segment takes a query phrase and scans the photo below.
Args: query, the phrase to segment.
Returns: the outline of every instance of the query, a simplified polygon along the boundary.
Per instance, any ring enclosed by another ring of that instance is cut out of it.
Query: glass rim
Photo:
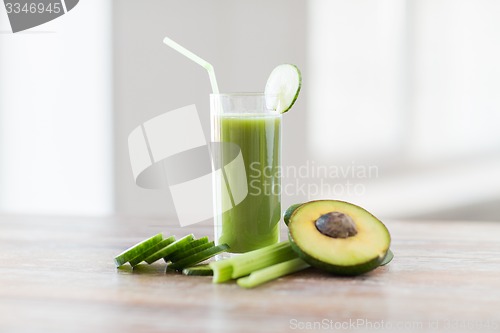
[[[236,92],[234,93],[214,93],[210,94],[211,107],[210,109],[212,114],[223,114],[227,116],[231,115],[232,116],[240,115],[245,117],[249,116],[268,115],[282,115],[275,110],[267,108],[266,97],[268,96],[272,98],[276,95],[267,95],[263,92]],[[243,103],[247,101],[256,101],[262,105],[262,109],[255,110],[249,111],[245,110],[245,112],[229,110],[225,112],[225,109],[218,107],[220,108],[213,109],[214,103],[220,104],[220,106],[225,103],[229,102],[232,100],[236,101],[239,100]]]

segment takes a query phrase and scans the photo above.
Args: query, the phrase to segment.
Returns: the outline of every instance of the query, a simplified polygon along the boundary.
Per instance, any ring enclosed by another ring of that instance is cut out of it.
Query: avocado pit
[[[350,216],[346,214],[334,211],[322,215],[315,221],[315,225],[318,231],[327,236],[334,238],[340,238],[345,239],[356,235],[357,233],[356,225]]]

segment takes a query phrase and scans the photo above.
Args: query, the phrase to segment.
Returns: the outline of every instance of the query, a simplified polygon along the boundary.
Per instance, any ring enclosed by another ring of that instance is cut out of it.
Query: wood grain
[[[112,257],[133,244],[157,232],[179,236],[192,232],[197,236],[212,235],[211,226],[178,227],[162,220],[123,218],[93,218],[18,216],[0,216],[0,332],[181,332],[258,332],[313,331],[362,332],[367,331],[392,332],[500,332],[500,223],[488,222],[388,221],[387,225],[392,234],[395,257],[392,263],[365,275],[353,278],[335,277],[312,269],[286,277],[251,290],[243,290],[233,283],[213,285],[210,277],[188,277],[165,271],[163,262],[133,270],[128,267],[115,269]]]

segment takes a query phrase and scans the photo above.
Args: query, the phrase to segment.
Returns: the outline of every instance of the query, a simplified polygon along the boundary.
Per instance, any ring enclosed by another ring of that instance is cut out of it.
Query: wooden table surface
[[[21,216],[4,216],[0,220],[0,332],[203,332],[207,331],[228,332],[334,331],[341,332],[379,331],[386,332],[500,332],[500,223],[418,221],[414,222],[386,221],[393,238],[392,247],[395,257],[392,263],[365,275],[353,278],[336,277],[311,269],[286,277],[251,290],[240,289],[235,283],[213,285],[210,277],[189,277],[165,271],[165,264],[159,262],[133,271],[129,268],[118,270],[114,267],[113,256],[133,244],[157,232],[180,236],[193,232],[196,236],[213,235],[210,226],[179,227],[161,220],[110,218],[78,218]]]

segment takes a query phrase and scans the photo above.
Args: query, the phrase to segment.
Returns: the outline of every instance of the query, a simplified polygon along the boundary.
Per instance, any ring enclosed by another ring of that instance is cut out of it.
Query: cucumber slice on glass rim
[[[301,87],[301,80],[302,80],[300,71],[296,65],[290,64],[281,64],[272,71],[267,81],[265,89],[266,106],[268,109],[275,110],[280,113],[287,112],[294,104],[299,94]]]

